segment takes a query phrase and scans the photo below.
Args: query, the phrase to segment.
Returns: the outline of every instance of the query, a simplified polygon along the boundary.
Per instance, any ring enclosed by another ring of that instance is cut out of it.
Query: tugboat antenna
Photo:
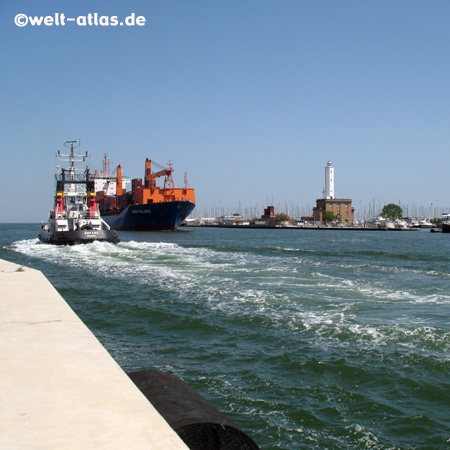
[[[80,145],[80,139],[77,140],[67,141],[64,142],[64,146],[68,147],[72,149],[75,147],[79,147]],[[77,144],[79,145],[74,145]]]

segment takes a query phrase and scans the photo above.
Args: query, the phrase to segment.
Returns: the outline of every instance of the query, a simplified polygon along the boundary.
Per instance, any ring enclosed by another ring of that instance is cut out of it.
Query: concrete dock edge
[[[5,261],[0,259],[0,392],[0,449],[162,449],[167,450],[188,448],[128,377],[40,271]]]

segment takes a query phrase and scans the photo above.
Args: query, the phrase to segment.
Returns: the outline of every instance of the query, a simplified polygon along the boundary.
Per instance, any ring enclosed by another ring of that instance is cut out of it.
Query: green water
[[[0,257],[42,270],[126,372],[153,367],[176,374],[193,387],[265,449],[446,449],[450,447],[450,235],[421,232],[362,232],[306,230],[264,230],[187,228],[175,233],[120,233],[120,245],[100,243],[71,247],[56,247],[40,244],[36,238],[40,226],[4,224],[0,226]]]

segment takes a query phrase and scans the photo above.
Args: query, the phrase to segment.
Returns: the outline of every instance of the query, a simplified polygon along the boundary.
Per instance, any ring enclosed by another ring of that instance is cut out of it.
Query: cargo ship
[[[194,189],[189,188],[185,173],[185,186],[181,188],[175,188],[172,174],[174,170],[170,161],[166,168],[161,166],[147,158],[145,162],[145,179],[131,179],[131,189],[127,190],[130,179],[122,176],[122,167],[118,164],[115,176],[109,173],[110,162],[105,152],[102,172],[94,174],[96,198],[102,218],[114,230],[143,231],[176,230],[180,225],[191,213],[195,207],[195,196]],[[156,179],[164,177],[163,187],[156,186]],[[158,171],[152,171],[155,166]]]
[[[79,141],[67,141],[63,144],[71,150],[68,154],[61,154],[60,150],[56,155],[58,159],[69,163],[69,168],[59,168],[56,177],[56,190],[53,209],[49,211],[48,223],[42,226],[42,229],[38,237],[42,243],[60,245],[70,245],[91,243],[95,241],[103,241],[115,243],[120,242],[117,232],[113,230],[102,220],[95,200],[94,183],[88,168],[84,170],[76,168],[76,162],[86,162],[90,155],[86,152],[85,156],[76,154],[74,148],[79,146]]]

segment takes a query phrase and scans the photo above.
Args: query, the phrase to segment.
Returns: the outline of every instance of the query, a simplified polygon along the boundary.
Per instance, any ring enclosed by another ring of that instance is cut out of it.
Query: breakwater
[[[0,259],[1,306],[0,321],[1,345],[0,350],[1,370],[0,377],[3,393],[0,402],[0,447],[7,449],[54,449],[69,448],[76,449],[97,448],[120,449],[129,446],[138,449],[182,450],[187,448],[182,441],[136,387],[41,273],[33,269],[8,262]]]

